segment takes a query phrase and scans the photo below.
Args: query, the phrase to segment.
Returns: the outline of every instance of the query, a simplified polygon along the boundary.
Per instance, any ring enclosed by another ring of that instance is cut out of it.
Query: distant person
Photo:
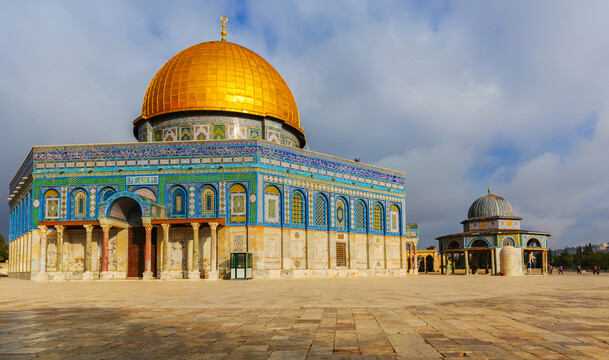
[[[531,262],[528,262],[527,265],[527,274],[531,274]]]
[[[577,271],[577,274],[581,274],[582,273],[581,270],[581,265],[577,265],[577,269],[576,267]],[[595,269],[594,271],[596,271]]]
[[[548,264],[547,266],[548,270],[548,272],[551,276],[553,269],[552,265]]]
[[[563,270],[563,266],[561,265],[560,264],[558,274],[563,274],[564,276]]]
[[[597,274],[600,275],[600,267],[598,265],[594,265],[593,270],[593,274]]]

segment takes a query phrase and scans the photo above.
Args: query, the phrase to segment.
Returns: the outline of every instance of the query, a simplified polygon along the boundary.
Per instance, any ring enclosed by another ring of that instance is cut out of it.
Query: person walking
[[[581,265],[578,264],[576,270],[577,268],[577,274],[581,274]]]
[[[563,274],[564,276],[563,270],[563,266],[561,265],[560,264],[558,274]]]

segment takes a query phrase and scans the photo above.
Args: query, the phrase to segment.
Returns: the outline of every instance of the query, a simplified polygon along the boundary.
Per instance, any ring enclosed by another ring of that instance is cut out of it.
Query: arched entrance
[[[142,278],[145,270],[145,252],[146,234],[142,220],[142,210],[140,204],[134,199],[130,197],[120,197],[113,202],[110,207],[108,212],[109,218],[125,223],[128,233],[128,240],[127,253],[128,257],[127,266],[127,278]],[[156,229],[152,228],[151,254],[151,259],[152,273],[156,274],[156,245]]]

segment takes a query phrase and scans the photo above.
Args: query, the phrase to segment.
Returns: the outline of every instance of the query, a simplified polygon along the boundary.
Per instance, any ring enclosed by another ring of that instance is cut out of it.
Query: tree
[[[558,266],[571,267],[574,262],[573,257],[568,251],[566,247],[565,250],[557,256],[556,257],[554,262],[554,266]]]
[[[429,246],[428,245],[427,250],[436,250],[436,246],[432,245],[433,246]]]
[[[5,242],[5,241],[4,237],[0,234],[0,262],[4,262],[4,261],[8,260],[8,246]]]

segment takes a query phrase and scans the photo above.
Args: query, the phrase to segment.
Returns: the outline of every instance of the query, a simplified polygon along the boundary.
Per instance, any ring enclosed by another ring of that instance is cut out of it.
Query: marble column
[[[170,263],[170,259],[169,236],[169,231],[171,224],[165,223],[161,225],[163,232],[163,262],[162,266],[161,279],[166,279],[170,278],[169,271],[171,270]]]
[[[152,245],[151,245],[153,225],[148,223],[143,224],[146,232],[145,243],[145,270],[143,274],[143,280],[153,280],[154,276],[152,270]]]
[[[102,259],[101,278],[104,279],[111,279],[112,277],[108,270],[109,260],[108,256],[109,248],[109,233],[112,226],[108,224],[102,224],[101,227],[103,231],[102,255]]]
[[[63,272],[63,238],[65,227],[61,225],[56,225],[55,228],[57,232],[57,252],[56,271],[53,276],[53,280],[65,280],[65,275]]]
[[[210,264],[211,264],[209,273],[208,280],[218,280],[217,257],[217,229],[218,223],[214,222],[209,223],[211,230],[211,243],[210,260]]]
[[[47,244],[47,227],[43,225],[39,225],[40,239],[40,252],[39,261],[40,267],[39,271],[37,275],[37,281],[44,281],[48,279],[46,271]]]
[[[192,262],[189,267],[188,272],[188,279],[200,279],[199,262],[199,233],[200,223],[190,223],[193,229],[192,252],[191,260]]]
[[[469,260],[469,255],[467,250],[464,250],[465,262],[465,275],[470,275]]]
[[[492,270],[491,274],[494,275],[498,272],[496,270],[495,253],[495,249],[491,249],[491,266]]]
[[[418,268],[419,270],[418,263],[417,246],[417,244],[415,243],[413,243],[413,254],[414,268],[416,273],[418,273]]]
[[[92,270],[92,239],[93,225],[89,224],[82,225],[86,230],[85,253],[85,267],[83,275],[83,280],[87,281],[90,280],[94,280],[94,276]]]

